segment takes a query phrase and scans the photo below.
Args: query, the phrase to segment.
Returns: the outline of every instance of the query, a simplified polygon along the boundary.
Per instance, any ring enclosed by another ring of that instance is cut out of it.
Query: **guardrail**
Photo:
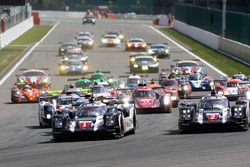
[[[223,53],[240,62],[248,66],[250,66],[250,46],[234,41],[229,39],[223,38],[217,35],[212,33],[193,26],[187,24],[183,22],[174,19],[174,23],[173,28],[178,31],[190,37],[213,49]]]
[[[9,29],[3,33],[0,34],[0,48],[3,48],[4,47],[17,38],[21,35],[28,30],[33,27],[33,17],[29,17],[29,18],[13,27]]]

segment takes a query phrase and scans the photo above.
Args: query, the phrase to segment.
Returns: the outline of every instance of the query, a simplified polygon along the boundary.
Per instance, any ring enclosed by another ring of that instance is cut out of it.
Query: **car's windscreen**
[[[155,93],[151,90],[137,90],[134,92],[134,96],[137,97],[155,97]]]
[[[84,107],[80,108],[77,112],[77,116],[80,118],[85,117],[95,117],[101,115],[103,115],[105,111],[103,107]]]
[[[70,53],[68,54],[64,57],[68,57],[70,59],[78,59],[82,57],[83,57],[83,55],[79,53]]]
[[[97,93],[105,93],[106,92],[104,87],[94,87],[93,86],[92,91],[94,94]]]
[[[142,43],[144,41],[140,40],[131,40],[128,42],[135,43]]]
[[[87,16],[84,18],[89,19],[94,19],[94,17],[92,16]]]
[[[132,91],[131,89],[117,89],[117,94],[120,95],[131,95]]]
[[[238,87],[239,84],[236,82],[227,82],[227,87]]]
[[[139,84],[141,81],[141,79],[129,78],[127,81],[128,84]]]
[[[154,92],[156,92],[158,94],[164,94],[165,92],[163,88],[159,87],[160,88],[153,88]]]
[[[79,61],[67,61],[62,64],[66,65],[81,65],[81,62]]]
[[[199,66],[195,63],[187,62],[183,63],[179,63],[175,66],[178,67],[194,67]]]
[[[70,98],[62,98],[58,99],[58,104],[61,105],[67,105],[72,104],[73,101],[77,101],[77,98],[72,98],[74,97]]]
[[[94,74],[90,77],[93,79],[103,79],[104,76],[100,74]]]
[[[151,45],[150,47],[153,49],[166,49],[166,46],[162,45]]]
[[[114,36],[104,36],[104,39],[116,39],[118,37]]]
[[[73,49],[77,47],[76,45],[72,44],[67,44],[63,45],[63,48],[68,49]]]
[[[25,77],[30,76],[28,77],[37,76],[45,76],[47,75],[43,72],[36,71],[33,71],[29,72],[25,72],[20,75],[23,77]]]
[[[161,82],[161,86],[178,86],[178,82],[175,80],[166,80]]]
[[[135,62],[137,63],[141,63],[139,62],[144,63],[152,63],[156,62],[152,59],[154,58],[136,58]]]
[[[197,80],[201,79],[200,75],[198,74],[192,74],[189,76],[189,80]]]
[[[201,102],[200,107],[201,108],[205,110],[221,110],[227,108],[228,108],[228,101],[225,99],[207,99],[209,100],[205,100]]]

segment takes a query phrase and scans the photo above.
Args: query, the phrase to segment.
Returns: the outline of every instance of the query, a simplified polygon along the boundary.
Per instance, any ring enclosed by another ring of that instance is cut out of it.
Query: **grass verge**
[[[27,47],[33,43],[37,42],[43,38],[52,27],[53,26],[43,25],[35,25],[33,27],[18,38],[2,49],[0,51],[0,72],[1,72],[18,57]]]
[[[187,46],[192,50],[189,50],[201,58],[205,60],[228,75],[230,76],[240,71],[241,72],[247,75],[250,75],[250,68],[247,66],[237,61],[212,49],[211,49],[204,45],[198,42],[183,34],[178,32],[171,28],[160,28],[160,32],[161,31],[171,37],[182,43]]]

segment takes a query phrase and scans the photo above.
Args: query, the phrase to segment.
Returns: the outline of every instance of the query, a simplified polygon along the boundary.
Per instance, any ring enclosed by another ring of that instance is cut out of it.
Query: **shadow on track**
[[[230,127],[225,128],[221,127],[216,128],[212,128],[208,127],[210,128],[197,128],[188,130],[184,132],[180,132],[180,131],[176,129],[177,130],[167,130],[163,132],[163,135],[177,135],[194,134],[203,134],[220,133],[226,133],[241,132],[243,132],[238,129],[239,128],[228,128]]]

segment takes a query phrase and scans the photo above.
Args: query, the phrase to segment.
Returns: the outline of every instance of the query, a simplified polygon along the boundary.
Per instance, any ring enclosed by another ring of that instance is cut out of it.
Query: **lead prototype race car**
[[[125,134],[129,132],[133,134],[135,133],[136,125],[136,112],[132,104],[130,105],[127,104],[125,105],[115,100],[116,101],[105,99],[104,98],[102,102],[98,101],[92,98],[87,102],[82,104],[75,110],[67,108],[57,111],[53,117],[52,124],[52,130],[54,141],[62,141],[65,137],[70,136],[79,136],[89,134],[93,134],[95,135],[100,134],[112,136],[116,138],[122,138]]]
[[[191,102],[185,102],[180,105],[179,112],[179,119],[178,123],[180,132],[184,132],[198,127],[211,126],[216,128],[220,127],[229,127],[227,126],[239,128],[240,130],[247,131],[249,127],[249,100],[242,100],[236,101],[235,105],[231,107],[229,101],[225,96],[216,94],[212,91],[211,95],[207,95],[202,97],[199,104]]]

